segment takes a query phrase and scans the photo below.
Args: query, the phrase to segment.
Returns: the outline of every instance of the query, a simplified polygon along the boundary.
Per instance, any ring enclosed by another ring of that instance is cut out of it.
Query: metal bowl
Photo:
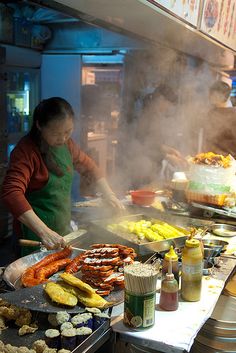
[[[212,233],[218,236],[225,237],[231,237],[236,236],[236,226],[225,224],[214,224],[211,228]]]
[[[219,248],[215,249],[214,247],[204,247],[204,259],[208,259],[211,260],[216,256],[219,254],[220,250],[217,249]]]
[[[203,268],[203,275],[210,275],[212,272],[214,265],[212,262],[205,260],[204,259]]]
[[[228,242],[226,241],[215,239],[203,239],[202,241],[205,249],[206,248],[215,249],[213,250],[217,253],[213,256],[215,256],[221,252],[226,250],[226,248],[228,244]]]

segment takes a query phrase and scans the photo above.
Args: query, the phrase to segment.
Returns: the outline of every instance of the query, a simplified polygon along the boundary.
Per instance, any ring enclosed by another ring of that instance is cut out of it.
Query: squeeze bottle
[[[203,255],[200,246],[199,240],[195,239],[187,239],[182,254],[182,263],[181,286],[181,294],[183,299],[187,301],[199,301],[201,296],[202,277],[203,263]]]
[[[172,262],[173,261],[169,260],[168,273],[166,273],[164,279],[163,278],[161,284],[160,299],[159,306],[164,310],[169,311],[173,311],[177,310],[178,306],[178,287],[179,289],[178,283],[174,276],[172,272]]]
[[[171,246],[169,252],[166,253],[163,260],[162,267],[162,274],[164,279],[165,275],[168,271],[169,262],[171,261],[172,265],[172,272],[174,275],[174,276],[178,283],[179,283],[179,271],[178,256],[175,251],[172,245]]]

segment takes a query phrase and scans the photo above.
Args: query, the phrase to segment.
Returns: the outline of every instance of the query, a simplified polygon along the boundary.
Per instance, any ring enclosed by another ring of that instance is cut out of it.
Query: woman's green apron
[[[48,227],[62,236],[68,233],[71,216],[71,190],[73,175],[73,168],[72,157],[66,145],[63,146],[50,148],[54,158],[54,159],[62,170],[64,174],[63,176],[58,176],[51,172],[49,172],[49,178],[47,184],[41,189],[26,195],[26,197],[34,211],[38,216]],[[23,238],[40,241],[39,237],[24,225],[22,225],[23,234]],[[22,247],[21,256],[24,256],[34,251],[39,249],[39,247]]]

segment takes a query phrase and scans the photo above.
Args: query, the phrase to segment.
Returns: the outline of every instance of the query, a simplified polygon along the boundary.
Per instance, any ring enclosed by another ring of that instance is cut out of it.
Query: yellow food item
[[[232,157],[229,155],[225,156],[211,152],[206,152],[208,153],[200,153],[193,157],[192,160],[195,164],[202,164],[214,166],[227,168],[231,166],[232,164]]]
[[[60,277],[67,283],[73,286],[78,288],[84,292],[91,294],[95,293],[95,289],[93,288],[88,284],[84,282],[78,278],[71,274],[65,272],[61,274],[60,273]]]
[[[142,219],[136,222],[132,221],[125,221],[115,224],[111,224],[107,226],[107,229],[113,232],[119,232],[127,234],[127,233],[131,234],[135,234],[139,240],[147,240],[151,242],[156,241],[161,241],[165,239],[173,238],[187,235],[190,233],[184,229],[177,226],[173,226],[163,221],[159,220],[154,220],[150,221],[148,220]]]
[[[84,291],[80,290],[80,289],[68,284],[64,282],[60,283],[60,284],[63,289],[69,293],[70,293],[78,298],[79,302],[81,302],[84,306],[89,307],[95,307],[100,309],[104,309],[110,306],[112,303],[107,302],[106,300],[96,293],[95,292],[91,293],[88,293]]]
[[[164,238],[156,232],[151,229],[146,229],[145,231],[144,229],[144,234],[146,239],[151,242],[154,241],[159,241],[164,240]]]
[[[56,302],[56,303],[73,307],[76,305],[77,305],[78,300],[76,296],[64,290],[59,284],[52,282],[48,282],[45,286],[44,291],[48,294],[52,301]]]

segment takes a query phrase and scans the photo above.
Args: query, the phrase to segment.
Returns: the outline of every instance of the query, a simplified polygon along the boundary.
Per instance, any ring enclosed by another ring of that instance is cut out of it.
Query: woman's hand
[[[116,196],[108,184],[105,178],[102,178],[97,181],[97,187],[98,191],[102,193],[102,196],[105,201],[106,202],[113,207],[119,210],[124,210],[125,208],[123,204],[121,202]]]
[[[171,147],[166,145],[162,145],[162,150],[165,155],[165,159],[169,161],[171,164],[179,169],[185,170],[188,169],[188,163],[184,157],[183,157],[179,151]]]
[[[36,214],[33,210],[29,210],[22,214],[18,219],[18,220],[26,226],[36,234],[41,240],[43,245],[48,249],[55,249],[64,248],[66,245],[65,241],[62,236],[59,235],[59,234],[52,230],[48,227],[46,225]]]
[[[41,240],[43,245],[49,250],[63,248],[67,245],[66,244],[62,236],[61,236],[57,233],[49,228],[47,228],[39,233],[42,233],[37,235],[41,238]]]
[[[104,198],[106,202],[114,208],[120,210],[124,210],[125,208],[121,201],[118,199],[117,198],[114,193],[111,193],[109,196],[108,194],[106,198]]]

